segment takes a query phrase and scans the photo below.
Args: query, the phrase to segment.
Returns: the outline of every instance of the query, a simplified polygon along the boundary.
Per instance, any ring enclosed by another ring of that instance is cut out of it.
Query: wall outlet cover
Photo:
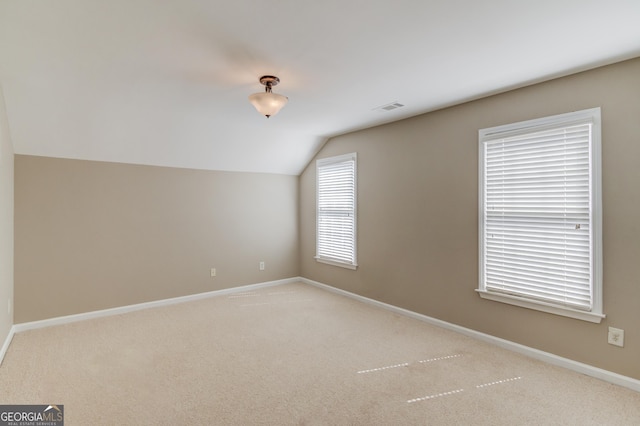
[[[624,330],[612,327],[609,327],[608,332],[608,342],[609,344],[621,347],[625,346],[624,345]]]

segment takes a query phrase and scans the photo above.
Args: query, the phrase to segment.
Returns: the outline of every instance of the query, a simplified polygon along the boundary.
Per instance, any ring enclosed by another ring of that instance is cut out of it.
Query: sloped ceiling
[[[15,153],[22,154],[203,169],[299,174],[328,137],[389,122],[480,97],[640,55],[640,1],[634,0],[393,0],[236,0],[232,1],[194,0],[0,0],[0,76]],[[278,115],[268,119],[259,115],[247,101],[247,95],[264,90],[257,80],[264,74],[278,75],[282,82],[273,91],[289,96],[290,102]],[[397,101],[406,106],[384,113],[374,108]]]

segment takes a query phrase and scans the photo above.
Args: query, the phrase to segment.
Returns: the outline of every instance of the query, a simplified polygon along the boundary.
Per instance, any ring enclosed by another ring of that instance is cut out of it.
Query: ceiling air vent
[[[386,112],[394,110],[405,106],[402,104],[398,102],[393,102],[388,104],[387,104],[377,107],[373,109],[375,111]]]

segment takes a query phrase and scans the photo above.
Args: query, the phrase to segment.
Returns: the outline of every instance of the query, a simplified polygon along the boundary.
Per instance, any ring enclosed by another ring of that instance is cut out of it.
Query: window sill
[[[605,316],[606,315],[602,314],[578,310],[564,307],[560,307],[542,302],[534,301],[514,296],[489,292],[485,290],[476,290],[483,299],[490,300],[522,307],[558,315],[595,323],[600,323]]]
[[[315,257],[316,261],[322,263],[345,268],[347,269],[356,270],[358,265],[356,264],[351,264],[342,262],[334,261],[327,259],[323,258]]]

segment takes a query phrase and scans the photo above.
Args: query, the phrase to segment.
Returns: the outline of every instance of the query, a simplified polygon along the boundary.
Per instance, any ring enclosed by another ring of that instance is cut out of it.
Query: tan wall
[[[13,309],[9,312],[8,303],[13,304],[13,294],[14,290],[13,279],[13,268],[14,252],[13,245],[14,225],[13,221],[14,205],[14,154],[9,132],[8,122],[5,109],[2,89],[0,86],[0,348],[2,347],[13,323]]]
[[[353,271],[318,263],[313,258],[315,247],[315,162],[311,162],[300,178],[301,274],[305,277],[433,317],[635,378],[640,379],[640,206],[640,58],[487,98],[390,124],[337,137],[330,140],[316,158],[322,158],[354,151],[358,153],[358,271]],[[478,129],[598,106],[602,108],[603,162],[604,309],[607,317],[600,325],[480,299],[474,290],[478,282]],[[625,329],[625,348],[607,345],[607,326]]]
[[[109,308],[298,276],[299,272],[297,208],[298,202],[298,182],[296,176],[190,170],[15,155],[15,322],[19,323]],[[259,271],[259,261],[266,261],[266,271]],[[217,277],[210,278],[210,267],[217,268]]]

